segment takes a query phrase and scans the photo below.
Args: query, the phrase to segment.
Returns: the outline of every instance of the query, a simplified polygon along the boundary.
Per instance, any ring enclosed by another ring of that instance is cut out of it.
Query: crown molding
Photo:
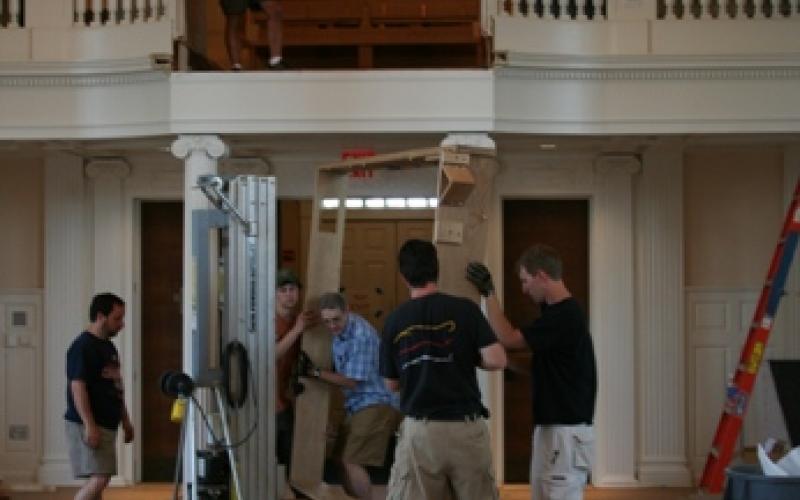
[[[84,87],[122,85],[169,80],[169,72],[159,69],[154,69],[150,58],[131,58],[133,59],[65,62],[44,62],[0,63],[0,87]]]
[[[0,87],[104,87],[168,81],[170,76],[162,71],[150,70],[132,73],[120,73],[77,75],[6,75],[0,74]]]

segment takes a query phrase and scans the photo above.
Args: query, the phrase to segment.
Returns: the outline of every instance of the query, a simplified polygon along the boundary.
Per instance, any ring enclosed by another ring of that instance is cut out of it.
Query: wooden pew
[[[384,46],[428,46],[455,45],[472,47],[475,55],[474,66],[481,67],[486,65],[484,45],[480,21],[480,0],[282,0],[284,13],[283,28],[283,42],[285,47],[358,47],[358,68],[374,68],[374,48]],[[246,39],[252,48],[268,47],[267,20],[265,13],[255,13],[248,25]]]

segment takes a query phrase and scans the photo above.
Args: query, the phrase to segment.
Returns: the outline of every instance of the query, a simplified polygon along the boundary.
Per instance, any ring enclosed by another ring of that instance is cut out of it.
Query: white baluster
[[[764,12],[764,1],[762,0],[754,0],[755,4],[755,14],[753,18],[756,19],[766,19],[766,16]]]
[[[75,24],[80,25],[85,24],[86,8],[86,0],[77,0],[75,3],[75,13],[74,11],[75,19]]]
[[[108,17],[107,24],[119,24],[119,4],[118,0],[106,0],[106,6],[108,13]]]
[[[102,8],[100,0],[90,0],[89,5],[89,9],[92,15],[91,16],[90,26],[96,26],[100,24],[100,12]]]
[[[120,23],[132,23],[132,16],[133,0],[122,0],[122,11],[120,17]]]
[[[676,19],[675,12],[675,5],[677,2],[677,0],[665,0],[666,10],[664,18],[666,20],[672,20]]]
[[[12,28],[16,28],[21,27],[20,20],[19,21],[20,4],[21,0],[10,0],[8,4],[8,12],[9,18],[8,23],[8,27]]]

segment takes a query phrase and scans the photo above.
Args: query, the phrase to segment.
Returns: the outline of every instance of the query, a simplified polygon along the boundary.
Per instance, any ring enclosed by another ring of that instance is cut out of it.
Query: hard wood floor
[[[709,500],[722,498],[720,496],[697,496],[695,489],[674,488],[618,489],[600,489],[590,488],[585,496],[585,500]],[[135,487],[125,488],[110,488],[104,496],[104,500],[172,500],[172,485],[140,485]],[[53,492],[11,492],[11,500],[72,500],[75,488],[60,488]],[[500,496],[501,500],[530,500],[530,494],[528,488],[523,486],[510,486],[502,489]]]

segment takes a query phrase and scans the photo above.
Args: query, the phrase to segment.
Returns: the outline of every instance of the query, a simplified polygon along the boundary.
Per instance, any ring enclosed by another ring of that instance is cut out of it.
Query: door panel
[[[566,286],[588,314],[588,200],[504,200],[503,205],[503,285],[504,310],[511,323],[523,327],[539,316],[539,308],[521,292],[516,262],[525,249],[536,243],[548,244],[560,252],[564,265],[564,279]],[[530,371],[531,355],[529,351],[509,353],[509,368],[504,373],[504,441],[505,483],[527,483],[529,479],[529,467],[531,448],[531,436],[534,417],[531,413]]]
[[[179,436],[179,426],[171,422],[169,418],[172,401],[158,390],[160,377],[163,371],[180,369],[182,357],[182,326],[181,303],[183,236],[183,204],[179,202],[148,202],[141,205],[142,301],[142,354],[141,358],[142,428],[139,434],[142,440],[142,481],[172,482]]]
[[[395,264],[396,232],[394,221],[348,221],[346,225],[341,271],[341,287],[351,309],[369,321],[380,332],[386,316],[395,305]]]

